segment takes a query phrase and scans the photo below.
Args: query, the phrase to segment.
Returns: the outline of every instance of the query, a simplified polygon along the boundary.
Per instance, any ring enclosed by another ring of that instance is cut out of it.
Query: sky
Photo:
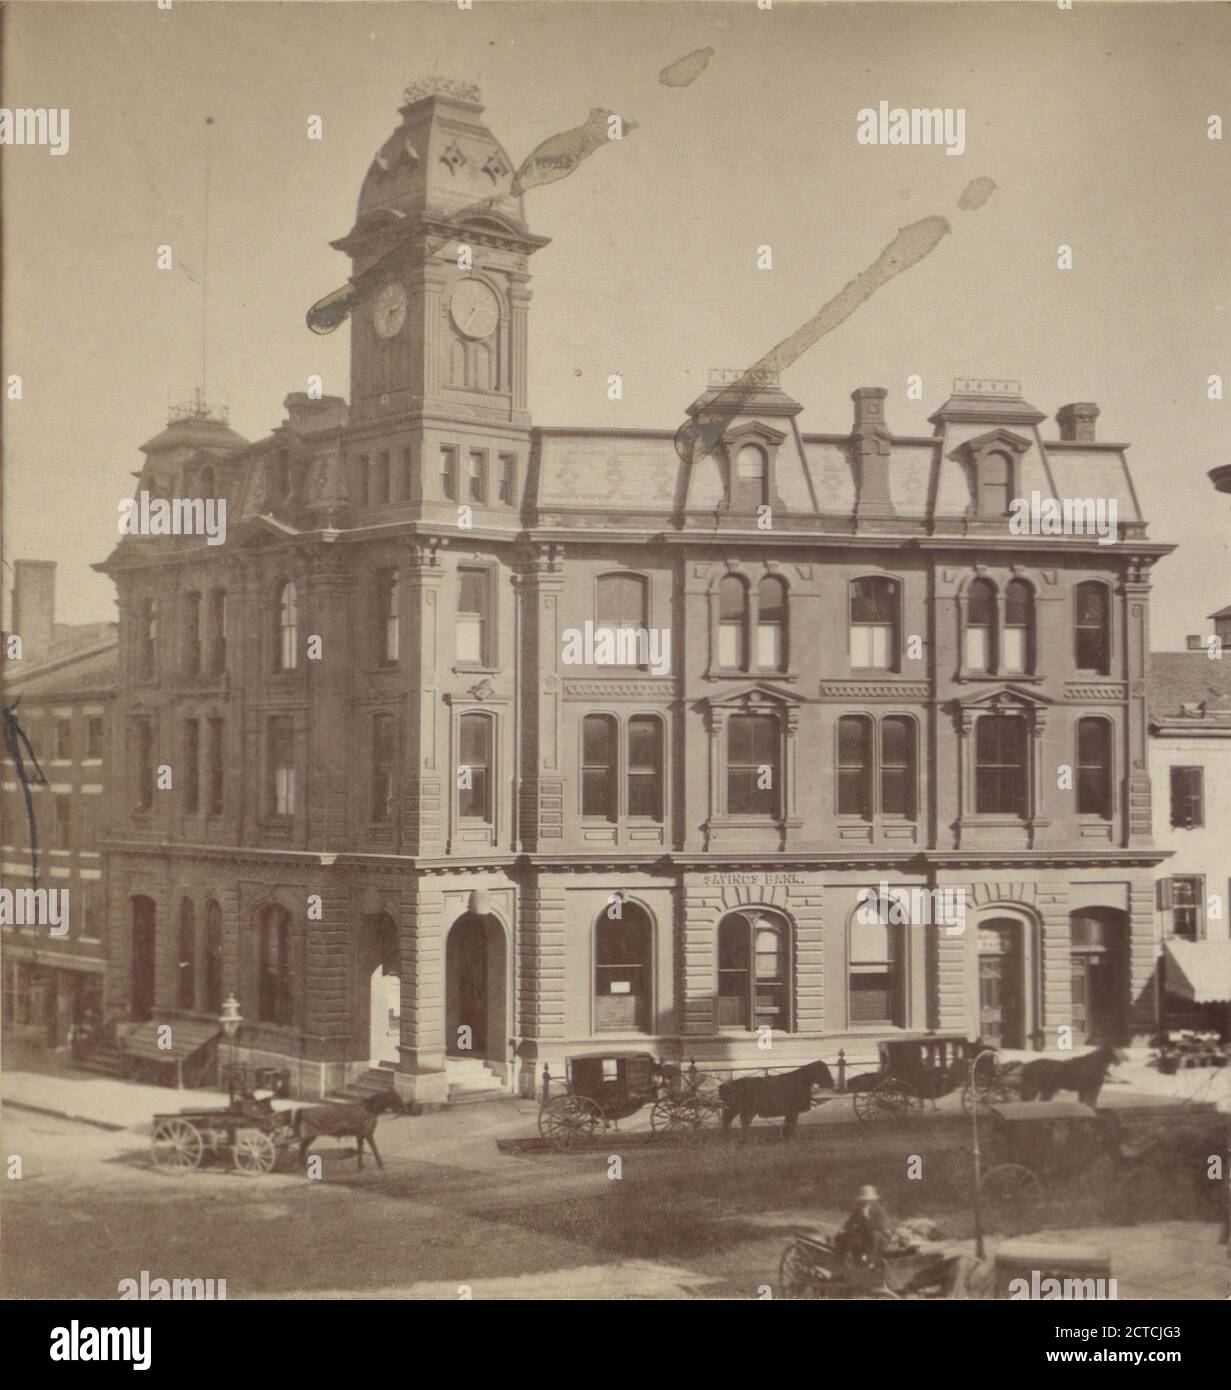
[[[747,368],[878,256],[902,226],[935,213],[949,218],[953,234],[802,356],[782,377],[806,432],[847,431],[856,386],[884,385],[889,428],[919,435],[958,377],[1011,377],[1049,418],[1066,401],[1097,401],[1099,439],[1125,441],[1151,538],[1180,546],[1153,569],[1152,646],[1174,650],[1231,599],[1231,499],[1214,491],[1205,471],[1228,460],[1228,400],[1208,400],[1208,377],[1231,378],[1228,325],[1231,140],[1206,137],[1212,113],[1231,123],[1231,9],[1223,5],[881,4],[561,3],[287,3],[15,3],[4,6],[3,105],[69,108],[70,153],[3,148],[3,373],[23,376],[23,399],[4,402],[4,556],[57,559],[60,621],[113,618],[113,585],[88,567],[116,543],[117,501],[131,494],[140,448],[202,382],[242,435],[257,440],[282,420],[281,400],[319,373],[327,392],[347,394],[349,327],[319,338],[304,326],[306,308],[345,280],[349,263],[327,243],[348,231],[370,158],[394,129],[405,83],[433,73],[480,85],[488,124],[516,165],[543,139],[606,107],[638,122],[565,179],[526,193],[528,223],[553,241],[532,258],[529,389],[535,424],[676,429],[714,367]],[[966,152],[858,144],[857,112],[884,99],[892,106],[965,108]],[[706,45],[715,51],[705,71],[687,88],[660,84],[660,69]],[[957,210],[961,189],[983,175],[998,187],[979,211]],[[209,125],[208,303],[204,313],[206,117]],[[607,399],[609,374],[623,375],[623,400]],[[157,247],[171,245],[175,268],[157,269]],[[1072,246],[1072,270],[1057,268],[1059,245]],[[910,376],[923,378],[923,400],[907,399]],[[772,270],[757,268],[760,246],[772,248]],[[309,117],[319,116],[323,139],[308,139]]]

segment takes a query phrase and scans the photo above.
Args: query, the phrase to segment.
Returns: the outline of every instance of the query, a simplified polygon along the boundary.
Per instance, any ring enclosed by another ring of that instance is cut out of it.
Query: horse
[[[330,1103],[296,1110],[293,1123],[293,1134],[299,1141],[299,1160],[303,1163],[314,1140],[320,1136],[353,1137],[357,1140],[358,1169],[362,1170],[363,1147],[366,1139],[379,1168],[384,1167],[373,1139],[378,1115],[388,1109],[405,1115],[405,1107],[395,1090],[388,1089],[366,1095],[358,1102]]]
[[[1030,1101],[1038,1098],[1049,1102],[1058,1091],[1075,1091],[1081,1103],[1096,1109],[1098,1096],[1111,1066],[1122,1061],[1123,1057],[1114,1046],[1104,1045],[1089,1053],[1079,1057],[1063,1060],[1045,1058],[1025,1063],[1021,1069],[1021,1094],[1023,1100]]]
[[[799,1114],[810,1109],[812,1087],[817,1086],[832,1090],[834,1086],[833,1074],[823,1061],[816,1061],[789,1072],[774,1075],[738,1077],[719,1086],[718,1097],[723,1106],[722,1129],[727,1131],[738,1114],[743,1130],[748,1128],[754,1116],[771,1117],[784,1116],[783,1139],[794,1136]]]

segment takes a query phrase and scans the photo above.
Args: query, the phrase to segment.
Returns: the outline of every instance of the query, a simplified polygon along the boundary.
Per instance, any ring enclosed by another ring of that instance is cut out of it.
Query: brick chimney
[[[1063,405],[1057,413],[1056,419],[1059,427],[1061,440],[1068,442],[1094,442],[1096,437],[1095,423],[1100,413],[1099,407],[1095,403],[1085,402]]]
[[[861,387],[852,392],[851,398],[854,404],[853,436],[858,458],[858,497],[855,514],[860,518],[891,517],[896,514],[889,491],[888,467],[892,438],[885,423],[884,402],[888,392],[884,387]]]
[[[14,561],[14,584],[12,602],[12,629],[22,638],[23,658],[27,661],[45,651],[54,639],[56,562],[43,560],[19,560]]]

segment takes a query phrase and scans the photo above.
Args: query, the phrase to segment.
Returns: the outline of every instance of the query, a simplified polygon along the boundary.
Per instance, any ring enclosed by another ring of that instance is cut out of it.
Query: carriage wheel
[[[593,1135],[602,1133],[606,1127],[603,1112],[596,1102],[584,1096],[566,1095],[553,1099],[541,1109],[538,1122],[540,1135],[557,1151],[564,1151]]]
[[[1018,1164],[1006,1164],[994,1168],[982,1179],[981,1192],[985,1227],[991,1233],[1013,1235],[1029,1233],[1038,1229],[1042,1215],[1043,1191],[1039,1179],[1030,1169]]]
[[[1009,1079],[1010,1068],[996,1068],[995,1073],[985,1078],[980,1076],[978,1087],[979,1114],[987,1113],[999,1105],[1015,1100],[1015,1092]],[[969,1076],[962,1089],[962,1108],[964,1114],[970,1115],[974,1101]]]
[[[778,1281],[779,1297],[784,1298],[800,1297],[811,1289],[814,1277],[811,1265],[802,1254],[797,1244],[793,1240],[785,1249],[780,1260]]]
[[[855,1091],[853,1099],[854,1112],[862,1124],[871,1125],[888,1120],[913,1118],[922,1112],[923,1102],[915,1088],[906,1082],[891,1077],[885,1079],[870,1091]]]
[[[258,1130],[242,1130],[237,1133],[232,1148],[232,1156],[236,1170],[248,1175],[266,1174],[273,1171],[277,1160],[277,1149],[271,1137],[265,1132]]]
[[[655,1102],[650,1115],[651,1128],[655,1133],[694,1134],[703,1129],[717,1127],[721,1118],[721,1107],[697,1096],[689,1095],[682,1097],[665,1097]]]
[[[204,1149],[204,1144],[201,1134],[190,1121],[179,1119],[160,1121],[154,1130],[151,1149],[152,1161],[156,1167],[169,1171],[194,1169],[200,1165]]]

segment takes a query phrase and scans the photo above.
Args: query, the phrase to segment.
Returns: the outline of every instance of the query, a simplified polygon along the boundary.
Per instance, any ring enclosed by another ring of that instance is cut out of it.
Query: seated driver
[[[864,1186],[858,1192],[851,1212],[835,1241],[835,1248],[855,1264],[868,1265],[880,1259],[891,1240],[891,1231],[877,1189],[871,1186]]]

